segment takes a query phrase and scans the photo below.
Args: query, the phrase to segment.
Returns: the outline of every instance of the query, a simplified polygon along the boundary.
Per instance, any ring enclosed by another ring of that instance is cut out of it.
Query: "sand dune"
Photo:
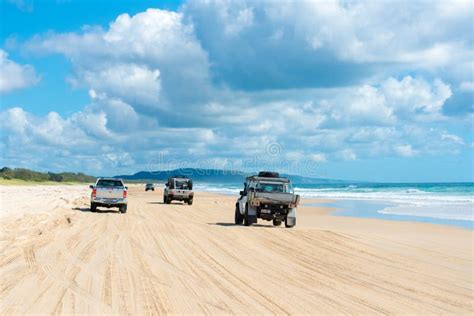
[[[7,214],[1,219],[0,280],[0,314],[35,313],[244,313],[289,313],[293,314],[336,313],[444,313],[473,314],[473,232],[433,225],[404,223],[334,217],[327,215],[327,210],[307,207],[299,208],[298,226],[293,229],[271,226],[264,221],[253,227],[233,226],[234,198],[198,192],[193,206],[179,204],[163,205],[161,192],[147,192],[137,187],[131,188],[128,214],[111,211],[99,213],[89,213],[87,191],[79,187],[64,202],[52,202],[50,208],[44,208],[44,199],[57,200],[62,189],[53,190],[44,197],[32,200],[26,197],[13,203],[11,199],[22,191],[24,187],[17,187],[2,197],[1,212]],[[41,206],[41,211],[19,217],[12,214]]]

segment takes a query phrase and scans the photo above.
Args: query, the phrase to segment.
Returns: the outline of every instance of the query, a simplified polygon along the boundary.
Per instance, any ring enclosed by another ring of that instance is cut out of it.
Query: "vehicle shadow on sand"
[[[146,204],[153,204],[157,205],[155,204],[162,205],[188,205],[185,203],[173,203],[173,202],[169,204],[162,202],[149,202]]]
[[[90,208],[86,208],[74,207],[76,208],[72,208],[72,210],[80,211],[82,212],[99,213],[121,213],[117,210],[112,210],[106,209],[108,210],[97,209],[96,212],[91,212]]]
[[[206,224],[214,226],[231,227],[246,227],[245,225],[235,225],[237,224],[230,222],[232,223],[221,222],[218,222],[214,223],[208,223]],[[250,226],[247,227],[255,227],[270,228],[278,228],[277,226],[267,225],[258,224],[254,224]]]

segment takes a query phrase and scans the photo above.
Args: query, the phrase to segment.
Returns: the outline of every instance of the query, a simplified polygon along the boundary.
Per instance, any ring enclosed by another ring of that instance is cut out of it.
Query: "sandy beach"
[[[130,187],[128,212],[122,215],[114,209],[96,213],[89,212],[88,186],[1,186],[0,315],[51,313],[138,314],[175,313],[194,314],[268,313],[283,314],[380,314],[396,313],[403,314],[474,314],[474,244],[473,231],[440,225],[330,216],[331,209],[301,206],[298,210],[298,222],[295,228],[274,227],[263,220],[253,227],[235,226],[233,220],[235,197],[198,192],[192,206],[176,203],[169,205],[162,204],[162,191],[146,192],[139,186]]]

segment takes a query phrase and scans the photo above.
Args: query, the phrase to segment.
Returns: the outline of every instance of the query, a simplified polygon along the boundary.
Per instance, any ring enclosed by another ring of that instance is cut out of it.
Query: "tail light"
[[[95,198],[97,194],[97,190],[98,189],[94,188],[92,190],[92,197]]]
[[[127,190],[124,190],[123,193],[123,198],[127,198]]]

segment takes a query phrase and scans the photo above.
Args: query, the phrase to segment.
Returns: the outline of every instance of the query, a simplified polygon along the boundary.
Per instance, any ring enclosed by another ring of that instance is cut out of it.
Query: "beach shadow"
[[[242,225],[237,225],[233,223],[226,223],[222,222],[218,222],[216,223],[206,223],[209,225],[218,226],[222,226],[226,227],[231,226],[244,226]]]
[[[230,227],[234,226],[239,227],[239,226],[246,227],[245,225],[237,225],[234,223],[217,222],[215,223],[206,223],[209,225],[226,227]],[[270,228],[278,228],[278,226],[268,225],[258,224],[254,224],[250,226],[247,227],[253,227]]]
[[[121,213],[117,210],[113,210],[109,209],[104,210],[102,209],[97,209],[95,213]],[[90,208],[84,208],[76,207],[71,209],[74,210],[84,212],[88,212],[93,213],[95,212],[91,212]]]
[[[163,205],[187,205],[187,203],[174,203],[172,202],[169,204],[162,202],[147,202],[147,204]]]

